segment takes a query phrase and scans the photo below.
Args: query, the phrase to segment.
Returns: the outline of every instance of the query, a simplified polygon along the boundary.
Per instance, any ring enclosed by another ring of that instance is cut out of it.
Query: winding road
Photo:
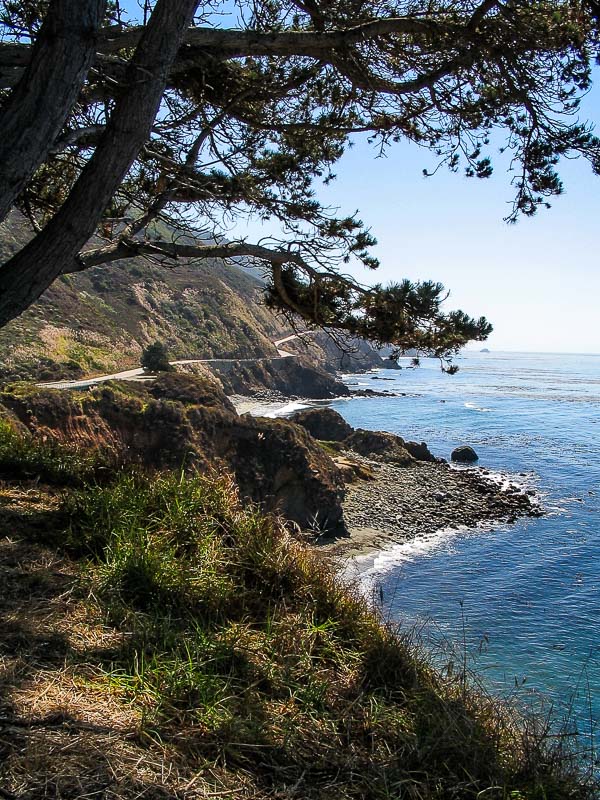
[[[145,372],[143,368],[139,367],[121,372],[85,379],[70,381],[61,381],[35,384],[43,388],[66,389],[88,388],[109,380],[127,380],[144,382],[152,379],[157,376]],[[298,334],[292,334],[272,342],[278,351],[278,356],[258,358],[226,359],[192,359],[176,360],[169,362],[172,366],[196,364],[223,364],[259,362],[270,361],[276,358],[294,358],[298,355],[280,348],[280,345],[314,332],[308,331]]]

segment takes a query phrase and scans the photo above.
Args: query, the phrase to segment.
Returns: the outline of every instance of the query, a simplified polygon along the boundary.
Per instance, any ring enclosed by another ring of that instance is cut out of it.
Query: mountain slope
[[[173,268],[165,268],[138,257],[59,278],[29,310],[0,331],[0,379],[67,379],[119,371],[138,366],[142,348],[158,339],[166,345],[172,359],[235,358],[256,358],[278,356],[273,341],[291,334],[288,324],[265,307],[261,301],[265,285],[256,268],[248,268],[216,259],[192,265],[183,263]],[[390,365],[367,343],[354,340],[340,347],[335,339],[322,330],[285,342],[285,350],[331,372],[338,370],[350,372]],[[0,257],[3,261],[26,243],[31,234],[28,222],[21,216],[14,214],[0,228]]]
[[[166,344],[172,357],[188,358],[235,357],[244,358],[278,355],[272,341],[288,331],[260,302],[262,283],[241,268],[216,260],[192,266],[182,265],[172,269],[154,266],[140,257],[60,278],[27,312],[0,331],[0,377],[38,377],[43,379],[85,375],[137,366],[142,348],[157,338]],[[0,256],[5,257],[26,242],[29,235],[25,221],[13,216],[9,223],[0,227]]]

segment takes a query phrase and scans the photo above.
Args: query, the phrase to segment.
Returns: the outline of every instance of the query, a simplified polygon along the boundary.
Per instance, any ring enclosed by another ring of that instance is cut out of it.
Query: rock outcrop
[[[459,463],[472,463],[478,460],[478,456],[474,449],[469,446],[459,446],[452,451],[451,456],[451,461]]]
[[[349,425],[339,413],[330,408],[314,408],[298,412],[291,418],[293,422],[303,427],[316,439],[324,441],[337,442],[342,442],[353,433],[354,429]]]
[[[419,443],[412,441],[404,441],[404,447],[413,457],[416,461],[435,462],[439,461],[430,451],[426,443],[424,442]]]
[[[286,396],[295,396],[313,399],[330,399],[343,396],[349,396],[351,392],[346,385],[324,370],[311,364],[307,359],[298,357],[284,357],[263,360],[231,362],[224,364],[214,362],[210,365],[221,381],[227,394],[250,394],[256,391],[265,389],[279,392]]]
[[[155,380],[148,384],[148,391],[155,399],[172,400],[188,405],[201,405],[206,407],[224,409],[235,414],[235,407],[224,392],[222,384],[217,378],[212,375],[208,369],[204,368],[202,379],[183,373],[160,374]]]
[[[315,438],[322,441],[340,443],[341,449],[352,450],[363,456],[403,466],[409,466],[415,461],[438,462],[424,442],[405,441],[403,438],[388,432],[374,431],[352,428],[339,413],[330,408],[315,408],[298,412],[291,417],[291,421],[303,427]]]
[[[20,385],[5,388],[0,394],[0,404],[15,421],[34,435],[101,449],[111,453],[116,460],[152,469],[173,468],[230,471],[235,478],[243,497],[258,503],[266,510],[279,512],[302,527],[322,530],[337,535],[345,532],[341,503],[344,492],[342,475],[329,456],[305,430],[284,420],[274,420],[237,415],[217,383],[190,376],[168,373],[151,384],[113,382],[82,392],[43,389]]]
[[[345,446],[361,455],[377,460],[381,460],[401,466],[410,466],[415,460],[406,448],[403,439],[390,433],[385,432],[356,429],[344,442]]]

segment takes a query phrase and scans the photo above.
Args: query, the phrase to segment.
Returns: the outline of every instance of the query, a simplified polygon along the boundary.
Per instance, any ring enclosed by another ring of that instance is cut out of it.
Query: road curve
[[[298,334],[292,334],[278,340],[272,342],[277,349],[280,357],[296,357],[297,355],[285,350],[281,349],[280,345],[285,343],[302,337],[308,335],[314,335],[317,331],[305,331]]]
[[[78,380],[37,383],[36,386],[45,388],[66,389],[88,388],[111,380],[129,380],[141,382],[154,379],[157,375],[146,373],[142,367],[116,373]],[[171,361],[172,366],[196,364],[227,363],[237,362],[241,363],[260,362],[270,361],[274,358],[294,358],[298,355],[282,349],[278,346],[299,337],[305,334],[293,334],[273,342],[274,346],[277,348],[278,356],[274,357],[231,359],[187,359]]]

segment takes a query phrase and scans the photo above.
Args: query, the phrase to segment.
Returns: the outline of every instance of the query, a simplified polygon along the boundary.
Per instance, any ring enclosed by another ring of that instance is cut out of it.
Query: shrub
[[[164,343],[157,341],[144,348],[140,360],[141,366],[149,373],[172,371],[172,367],[169,361],[168,351]]]

